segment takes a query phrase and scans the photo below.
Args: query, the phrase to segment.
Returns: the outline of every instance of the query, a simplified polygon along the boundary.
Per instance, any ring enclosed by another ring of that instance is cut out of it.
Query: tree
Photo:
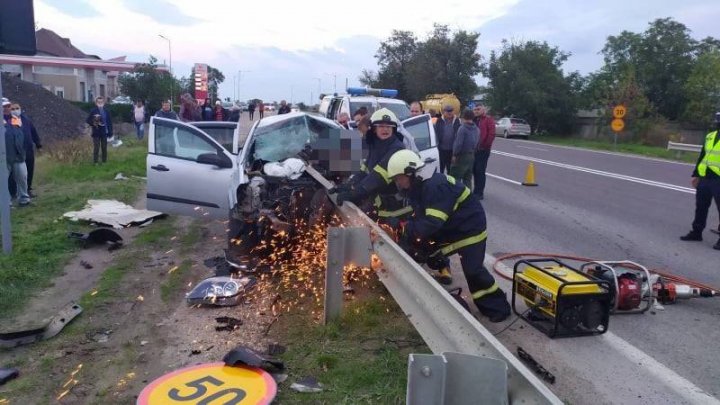
[[[147,63],[137,64],[132,72],[126,73],[120,76],[118,80],[122,93],[134,100],[143,100],[146,104],[148,111],[153,111],[160,109],[162,101],[169,99],[172,85],[175,89],[179,88],[178,82],[169,72],[158,70],[157,60],[154,56],[150,56]]]
[[[704,53],[700,55],[684,87],[684,90],[688,98],[688,102],[685,108],[683,116],[685,120],[700,124],[709,127],[713,120],[713,114],[720,109],[720,50],[716,49]]]
[[[576,111],[576,93],[582,86],[582,80],[576,72],[565,77],[561,67],[570,55],[561,51],[556,47],[551,47],[545,42],[530,41],[522,43],[511,43],[503,40],[503,48],[499,55],[493,51],[488,62],[483,69],[483,73],[489,80],[487,92],[487,101],[493,110],[504,115],[513,115],[527,119],[534,132],[540,128],[557,133],[568,133],[571,129]]]
[[[411,31],[394,31],[388,40],[383,42],[375,55],[379,68],[377,72],[363,70],[360,79],[361,83],[372,87],[393,88],[398,89],[400,96],[407,100],[423,100],[427,94],[438,93],[453,93],[464,103],[470,100],[478,89],[473,77],[480,72],[480,55],[476,52],[479,34],[461,30],[453,33],[445,25],[436,25],[425,41],[419,41]]]

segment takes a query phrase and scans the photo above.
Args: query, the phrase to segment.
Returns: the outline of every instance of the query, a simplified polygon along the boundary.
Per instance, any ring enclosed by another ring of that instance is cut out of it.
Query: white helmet
[[[398,127],[398,120],[395,114],[390,110],[386,108],[381,108],[373,113],[371,117],[371,125],[377,125],[379,124],[390,125],[396,128]]]
[[[404,149],[396,152],[389,158],[387,169],[388,177],[392,178],[401,174],[410,175],[416,175],[419,169],[421,169],[425,164],[421,157],[416,153],[410,150]]]

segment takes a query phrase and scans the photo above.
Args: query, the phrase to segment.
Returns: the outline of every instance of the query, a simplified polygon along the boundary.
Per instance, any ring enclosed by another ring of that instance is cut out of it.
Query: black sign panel
[[[33,0],[0,0],[0,53],[5,54],[32,55],[36,55],[36,44]]]

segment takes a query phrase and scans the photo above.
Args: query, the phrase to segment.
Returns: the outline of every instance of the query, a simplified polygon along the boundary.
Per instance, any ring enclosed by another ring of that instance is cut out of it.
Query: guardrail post
[[[358,266],[365,267],[370,265],[370,254],[372,247],[368,229],[363,227],[329,227],[327,235],[327,262],[325,282],[324,315],[324,324],[338,318],[341,313],[343,301],[343,270],[345,266],[353,264]]]

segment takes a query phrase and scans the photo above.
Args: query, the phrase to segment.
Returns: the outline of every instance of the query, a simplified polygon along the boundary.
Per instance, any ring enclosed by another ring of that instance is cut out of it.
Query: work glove
[[[349,185],[341,184],[342,185],[337,185],[327,190],[328,194],[334,194],[344,192],[349,192],[351,189]]]
[[[349,191],[342,191],[338,193],[336,198],[336,202],[338,206],[342,206],[345,201],[351,201],[352,203],[353,197],[353,193]]]

